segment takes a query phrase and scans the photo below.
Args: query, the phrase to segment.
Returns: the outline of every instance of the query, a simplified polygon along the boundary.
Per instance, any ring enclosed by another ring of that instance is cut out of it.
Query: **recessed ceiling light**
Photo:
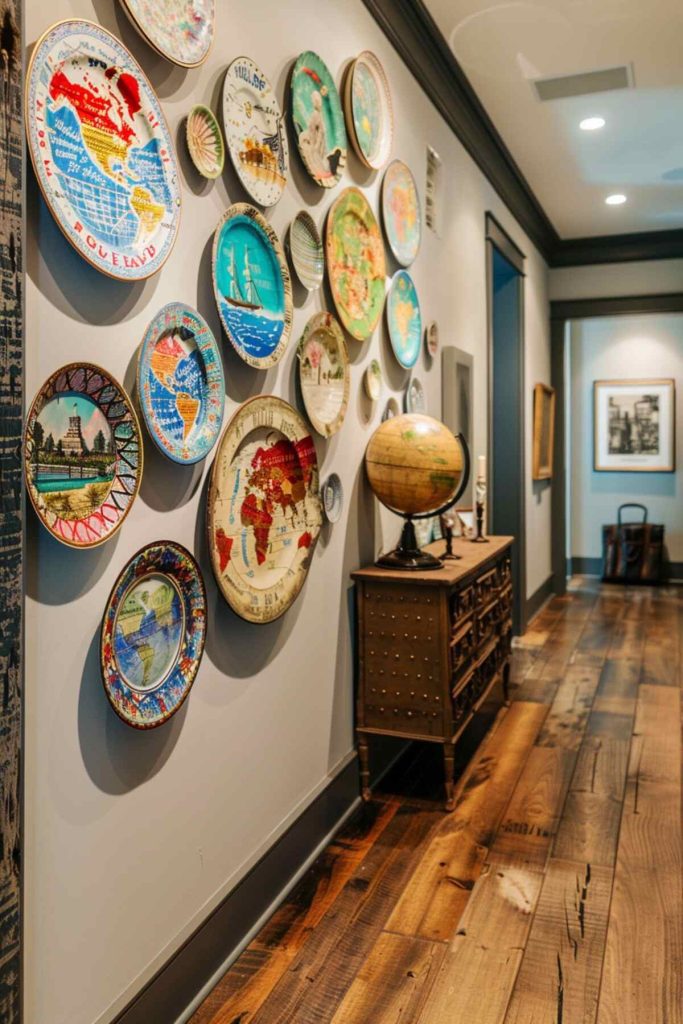
[[[582,120],[579,125],[580,129],[587,131],[592,131],[597,130],[605,126],[605,119],[598,116],[592,116],[594,117],[589,117]]]
[[[616,194],[612,194],[606,197],[605,202],[608,205],[622,205],[627,201],[627,197],[623,194],[617,193]]]

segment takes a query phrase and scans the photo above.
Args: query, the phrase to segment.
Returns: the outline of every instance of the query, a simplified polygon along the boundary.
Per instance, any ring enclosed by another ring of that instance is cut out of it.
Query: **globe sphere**
[[[416,515],[438,511],[454,499],[461,481],[464,464],[463,450],[458,440],[445,425],[429,416],[413,413],[390,418],[382,423],[373,434],[366,449],[365,460],[367,476],[373,491],[378,500],[391,510],[403,515]]]

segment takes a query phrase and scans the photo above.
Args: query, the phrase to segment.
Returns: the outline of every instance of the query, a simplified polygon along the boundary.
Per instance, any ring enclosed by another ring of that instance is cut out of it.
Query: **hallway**
[[[680,1024],[683,1020],[683,902],[681,868],[681,638],[683,590],[607,588],[588,578],[575,578],[567,596],[546,604],[514,651],[511,707],[499,715],[495,726],[457,782],[456,810],[447,816],[421,792],[418,768],[430,759],[422,745],[403,768],[405,796],[380,796],[354,816],[193,1016],[192,1024],[625,1024]]]

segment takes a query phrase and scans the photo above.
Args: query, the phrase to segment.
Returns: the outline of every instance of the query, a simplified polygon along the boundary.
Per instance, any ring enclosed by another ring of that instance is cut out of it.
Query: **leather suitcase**
[[[664,547],[664,526],[660,524],[651,524],[647,522],[647,508],[639,503],[623,503],[618,510],[617,523],[604,526],[602,535],[603,547],[602,581],[606,582],[654,584],[661,582]],[[642,510],[642,522],[622,522],[622,511],[627,508],[638,508]]]

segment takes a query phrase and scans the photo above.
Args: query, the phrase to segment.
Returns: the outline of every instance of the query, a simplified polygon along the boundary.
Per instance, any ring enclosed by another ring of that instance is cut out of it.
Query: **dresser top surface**
[[[467,539],[453,538],[453,550],[455,554],[460,555],[461,559],[445,562],[443,568],[433,570],[421,571],[386,569],[372,565],[364,567],[351,573],[352,579],[363,581],[412,583],[420,585],[443,586],[451,587],[466,577],[475,573],[488,562],[498,557],[514,543],[514,537],[490,536],[486,543],[474,543]],[[445,540],[439,540],[427,545],[426,550],[437,556],[442,556],[445,550]]]

